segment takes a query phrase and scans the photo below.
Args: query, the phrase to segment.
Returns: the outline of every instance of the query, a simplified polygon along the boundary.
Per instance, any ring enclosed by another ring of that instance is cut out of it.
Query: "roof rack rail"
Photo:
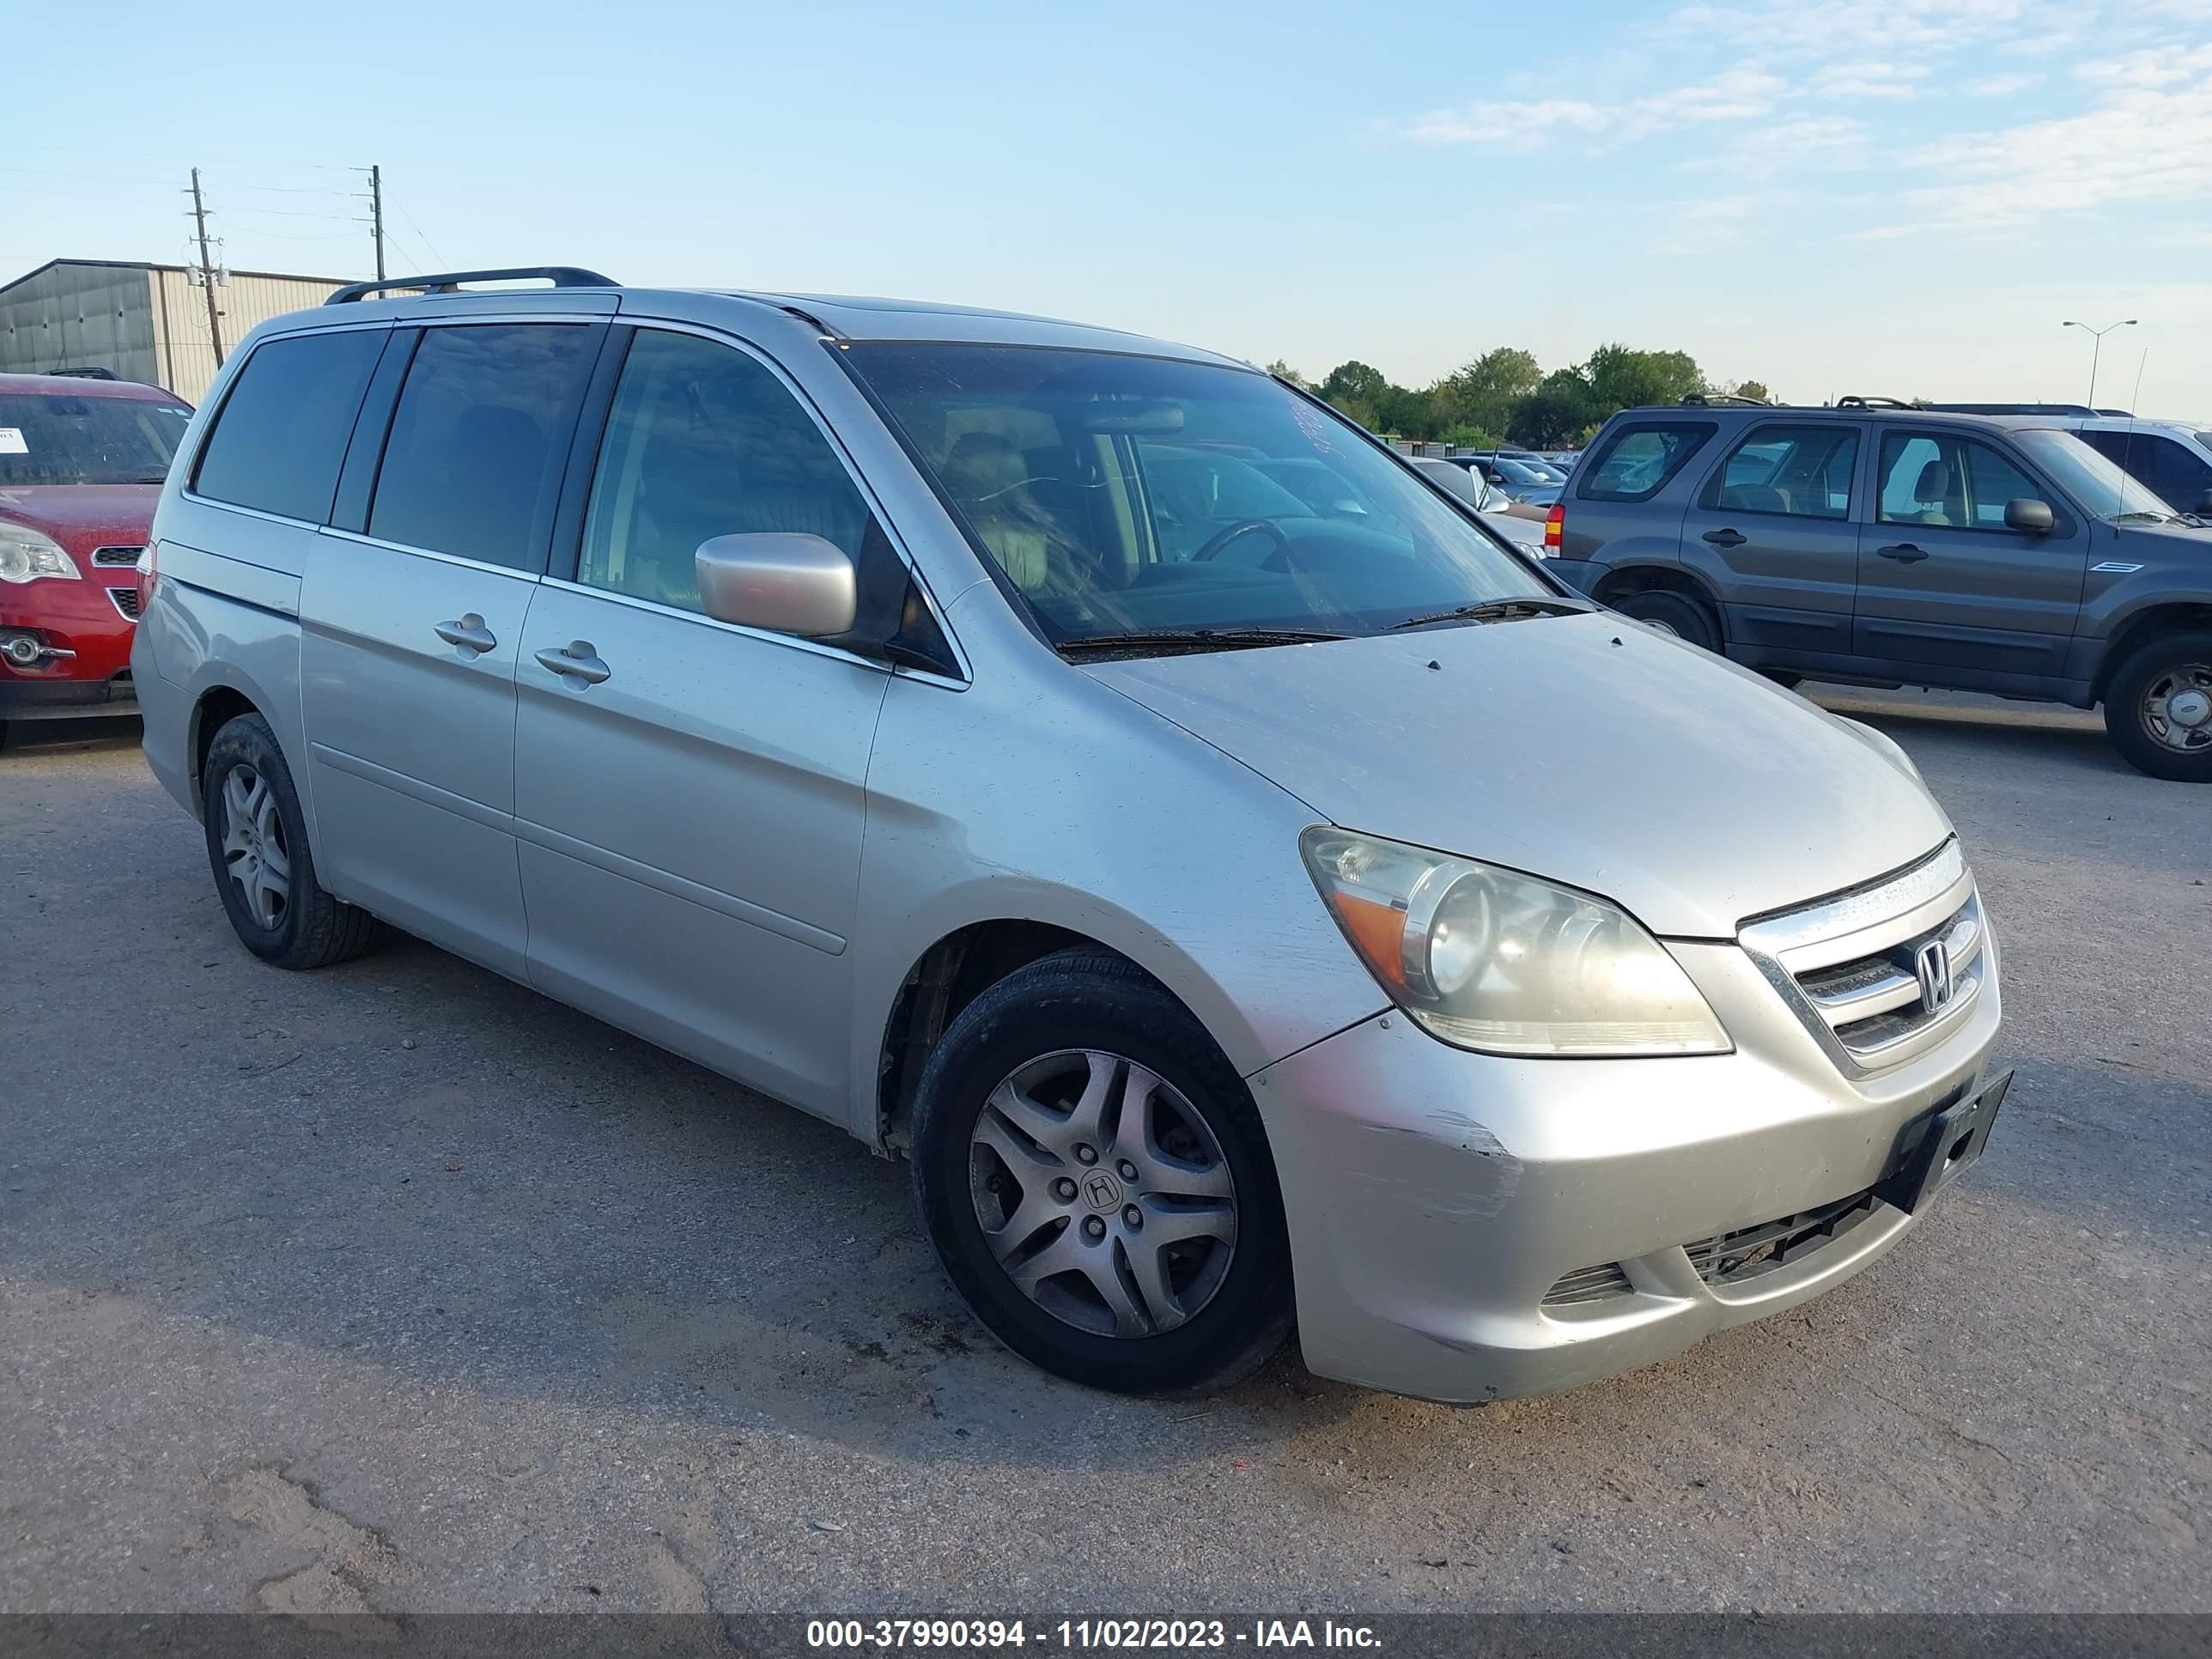
[[[1834,408],[1877,409],[1917,409],[1925,405],[1887,397],[1855,394],[1846,394],[1837,398]]]
[[[423,275],[360,283],[340,287],[325,299],[325,306],[357,301],[369,295],[397,289],[422,289],[430,294],[454,293],[464,282],[508,281],[538,278],[548,279],[556,289],[578,287],[606,288],[620,286],[613,279],[586,269],[569,266],[520,267]]]
[[[95,366],[59,368],[47,372],[55,377],[76,378],[116,382],[120,377],[110,368]]]
[[[1737,394],[1711,392],[1686,394],[1680,400],[1683,406],[1723,406],[1773,407],[1777,406],[1767,400],[1741,396]]]
[[[2085,404],[2066,403],[1932,402],[1923,407],[1942,412],[1993,415],[2026,415],[2090,417],[2101,412]]]

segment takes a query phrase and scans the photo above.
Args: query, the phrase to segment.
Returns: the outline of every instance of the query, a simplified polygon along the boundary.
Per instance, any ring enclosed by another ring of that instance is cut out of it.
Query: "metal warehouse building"
[[[119,378],[164,386],[197,404],[215,378],[218,361],[198,269],[155,264],[57,259],[0,288],[0,373],[42,373],[66,368],[107,368]],[[256,325],[276,315],[318,305],[344,280],[258,272],[217,271],[216,292],[222,349],[226,354]]]

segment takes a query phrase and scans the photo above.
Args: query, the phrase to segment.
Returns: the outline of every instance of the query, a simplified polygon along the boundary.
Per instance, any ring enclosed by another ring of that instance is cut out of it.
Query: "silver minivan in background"
[[[1234,361],[1120,332],[957,307],[782,295],[640,291],[559,268],[550,287],[371,299],[366,288],[254,331],[197,415],[161,498],[133,661],[153,771],[203,825],[215,884],[246,947],[290,969],[337,963],[398,927],[909,1158],[921,1216],[953,1283],[999,1339],[1055,1373],[1127,1392],[1216,1388],[1259,1364],[1293,1328],[1315,1372],[1443,1401],[1479,1401],[1594,1380],[1827,1290],[1899,1242],[1942,1185],[1979,1154],[2008,1080],[1988,1066],[2000,1018],[1996,948],[1953,828],[1893,742],[1575,594],[1324,404]],[[1338,476],[1358,514],[1316,508],[1315,466]]]

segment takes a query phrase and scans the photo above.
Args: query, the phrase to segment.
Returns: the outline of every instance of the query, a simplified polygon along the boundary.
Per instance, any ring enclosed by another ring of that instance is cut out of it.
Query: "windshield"
[[[2081,508],[2094,517],[2109,520],[2136,514],[2148,514],[2160,518],[2179,517],[2173,507],[2071,432],[2036,428],[2014,434],[2021,449],[2046,471]]]
[[[1552,598],[1551,587],[1348,423],[1261,374],[1223,367],[1115,354],[1012,346],[900,343],[854,344],[836,353],[875,393],[977,544],[1027,600],[1048,636],[1060,644],[1131,633],[1288,629],[1366,635],[1421,616],[1501,599]]]
[[[184,403],[123,396],[43,394],[0,394],[0,486],[161,483],[192,412]]]

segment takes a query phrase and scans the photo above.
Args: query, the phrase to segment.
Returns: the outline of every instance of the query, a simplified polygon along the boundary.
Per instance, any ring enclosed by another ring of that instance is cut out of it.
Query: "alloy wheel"
[[[970,1136],[970,1196],[988,1246],[1012,1282],[1042,1310],[1071,1326],[1100,1334],[1137,1339],[1175,1328],[1200,1312],[1222,1285],[1237,1244],[1237,1196],[1233,1175],[1214,1133],[1185,1096],[1159,1076],[1126,1056],[1097,1050],[1066,1050],[1026,1061],[990,1092]]]
[[[2212,664],[2179,664],[2154,676],[2142,691],[2139,714],[2145,732],[2163,746],[2177,752],[2193,755],[2212,750]]]
[[[247,912],[262,928],[273,931],[283,924],[289,900],[290,864],[276,798],[267,780],[252,767],[242,763],[233,766],[225,777],[222,793],[222,848],[227,872],[240,890]]]

